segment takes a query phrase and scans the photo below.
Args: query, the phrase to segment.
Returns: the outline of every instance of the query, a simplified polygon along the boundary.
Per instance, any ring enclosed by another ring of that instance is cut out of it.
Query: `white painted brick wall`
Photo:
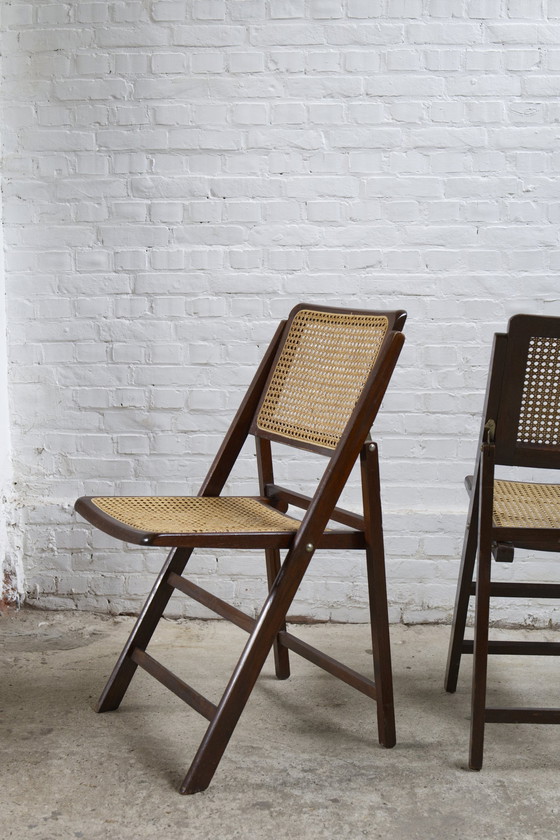
[[[7,399],[8,388],[5,295],[5,280],[4,259],[1,223],[0,225],[0,392],[4,397],[0,403],[0,611],[6,606],[11,607],[18,606],[23,598],[23,570],[17,538],[10,539],[10,530],[13,525],[12,516],[13,506],[11,448],[9,417]],[[0,223],[2,218],[2,203],[0,195]]]
[[[4,203],[11,407],[17,522],[13,541],[24,559],[29,601],[45,607],[136,611],[162,561],[161,553],[116,544],[73,516],[71,505],[80,493],[195,493],[278,319],[300,300],[364,307],[403,307],[409,311],[406,345],[375,433],[381,445],[391,618],[406,621],[445,620],[451,612],[466,508],[462,479],[472,466],[492,335],[517,311],[560,314],[560,182],[560,3],[556,0],[164,0],[153,2],[7,0],[3,7]],[[366,590],[360,558],[318,558],[292,612],[321,619],[364,620]],[[205,552],[191,562],[196,577],[250,611],[263,592],[258,558]],[[280,464],[277,475],[306,490],[319,468],[301,465],[291,453]],[[227,490],[253,493],[254,456],[248,449]],[[200,616],[199,607],[177,599],[175,612]],[[531,621],[547,621],[550,606],[533,610]],[[497,616],[512,621],[519,613],[503,605]],[[358,502],[355,482],[346,497],[349,505]],[[542,563],[543,576],[552,578],[551,563]]]

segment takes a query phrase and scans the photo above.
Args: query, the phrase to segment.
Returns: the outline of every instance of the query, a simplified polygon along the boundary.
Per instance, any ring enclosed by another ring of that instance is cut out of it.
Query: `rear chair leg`
[[[364,500],[365,530],[367,543],[366,556],[373,654],[374,676],[376,688],[378,735],[380,744],[388,748],[394,747],[396,740],[392,672],[387,597],[379,474],[378,452],[376,444],[369,443],[362,449],[361,460],[362,485]]]
[[[479,558],[477,574],[475,632],[473,666],[472,705],[469,768],[473,770],[480,770],[483,762],[483,754],[485,719],[487,672],[489,628],[490,587],[491,552],[479,550]]]
[[[472,582],[476,558],[477,542],[478,490],[476,488],[471,505],[470,516],[465,532],[454,613],[445,678],[445,690],[450,693],[454,693],[457,687],[462,645],[464,637]]]
[[[390,644],[387,602],[383,554],[375,550],[367,551],[368,583],[370,594],[370,608],[372,639],[374,674],[376,689],[378,735],[380,744],[388,748],[394,747],[396,738]]]
[[[273,647],[275,664],[275,672],[278,679],[287,679],[290,675],[290,671],[289,654],[288,649],[281,644],[277,635],[274,641]],[[268,586],[270,591],[281,566],[279,549],[267,549],[265,551]],[[286,622],[284,621],[280,627],[280,631],[286,631]]]

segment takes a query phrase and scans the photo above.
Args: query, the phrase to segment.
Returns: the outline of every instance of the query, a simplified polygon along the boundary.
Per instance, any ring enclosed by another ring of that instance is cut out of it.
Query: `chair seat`
[[[103,531],[119,539],[141,545],[208,547],[255,548],[289,548],[301,522],[273,507],[265,497],[202,497],[82,497],[76,501],[76,510],[87,520]],[[327,527],[322,535],[317,546],[322,548],[361,549],[366,547],[362,530]]]
[[[560,527],[560,485],[552,484],[528,483],[514,481],[496,480],[494,484],[494,501],[493,514],[494,524],[498,527],[506,528],[543,529]]]
[[[286,515],[259,499],[251,497],[93,497],[90,502],[103,513],[120,523],[142,532],[186,534],[237,533],[241,534],[260,533],[295,532],[301,523],[297,520]]]

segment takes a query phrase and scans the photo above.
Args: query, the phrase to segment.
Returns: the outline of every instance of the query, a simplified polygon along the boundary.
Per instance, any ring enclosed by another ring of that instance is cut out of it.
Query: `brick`
[[[484,19],[491,18],[499,18],[501,13],[501,0],[469,0],[467,7],[467,15],[472,18]]]
[[[341,124],[344,119],[344,106],[340,103],[318,103],[316,104],[309,104],[307,107],[309,122],[313,124],[325,125],[326,124]]]
[[[482,34],[480,29],[476,24],[451,21],[444,23],[410,23],[407,27],[408,36],[412,44],[472,44],[479,43],[482,39]]]
[[[155,2],[151,4],[151,13],[155,21],[185,21],[187,14],[187,6],[186,2],[177,2],[177,0],[163,0],[160,2]]]
[[[263,72],[265,68],[265,54],[261,52],[252,52],[244,51],[242,52],[230,52],[228,58],[228,65],[230,73],[254,73]]]
[[[498,50],[472,50],[467,53],[465,57],[465,67],[467,71],[493,71],[497,72],[501,70],[502,66],[503,58],[502,52]]]
[[[103,75],[110,73],[110,58],[108,54],[94,54],[82,53],[75,58],[77,72],[81,75]]]
[[[147,73],[150,59],[147,53],[132,52],[122,53],[116,52],[114,55],[115,69],[118,74],[129,75]]]
[[[390,17],[394,17],[413,18],[422,16],[422,0],[387,0],[387,15]]]
[[[348,14],[350,18],[370,18],[379,17],[383,14],[384,6],[383,0],[348,0]]]
[[[340,65],[340,56],[337,54],[332,52],[314,51],[309,54],[306,59],[306,67],[309,72],[338,72]]]
[[[366,91],[368,95],[377,96],[405,96],[410,97],[415,95],[430,96],[435,96],[440,95],[443,91],[444,86],[443,79],[438,78],[400,75],[396,76],[380,75],[366,81]]]
[[[421,56],[417,50],[403,49],[397,49],[387,53],[386,59],[387,69],[397,71],[404,71],[417,70],[421,69]]]
[[[213,47],[238,46],[245,42],[246,35],[246,31],[244,27],[231,25],[218,26],[198,24],[186,26],[176,26],[173,30],[173,44],[180,46],[198,47],[196,46]]]
[[[318,19],[337,19],[343,17],[342,0],[310,0],[310,9],[312,17]]]
[[[274,19],[278,19],[301,18],[305,16],[305,5],[304,0],[270,0],[270,16]]]
[[[215,20],[217,21],[224,20],[226,15],[226,5],[225,0],[194,0],[192,11],[193,18],[197,20]]]
[[[268,108],[265,104],[257,103],[247,103],[234,106],[232,110],[232,121],[237,124],[244,125],[266,124],[268,120]]]
[[[543,17],[543,7],[540,0],[507,0],[506,4],[508,17],[513,18],[518,18],[534,20]]]
[[[194,53],[191,57],[191,62],[193,73],[222,73],[225,68],[225,58],[221,53],[210,51],[202,53]]]
[[[151,64],[152,72],[156,74],[177,73],[185,73],[187,65],[187,57],[181,53],[158,53],[152,57]]]

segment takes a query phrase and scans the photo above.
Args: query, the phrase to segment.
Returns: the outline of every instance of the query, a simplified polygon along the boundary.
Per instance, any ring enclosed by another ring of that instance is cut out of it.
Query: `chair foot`
[[[95,709],[96,713],[102,713],[116,710],[120,704],[136,670],[137,665],[123,652],[100,697]]]
[[[276,639],[273,646],[275,666],[275,675],[278,680],[285,680],[289,678],[291,674],[288,648],[285,647]],[[285,632],[285,623],[282,628]]]
[[[392,734],[379,741],[380,745],[385,748],[389,749],[393,748],[396,744],[396,734],[393,732]]]
[[[179,789],[180,795],[191,795],[205,791],[209,787],[209,782],[205,784],[197,784],[196,781],[189,781],[188,783],[186,778]]]

